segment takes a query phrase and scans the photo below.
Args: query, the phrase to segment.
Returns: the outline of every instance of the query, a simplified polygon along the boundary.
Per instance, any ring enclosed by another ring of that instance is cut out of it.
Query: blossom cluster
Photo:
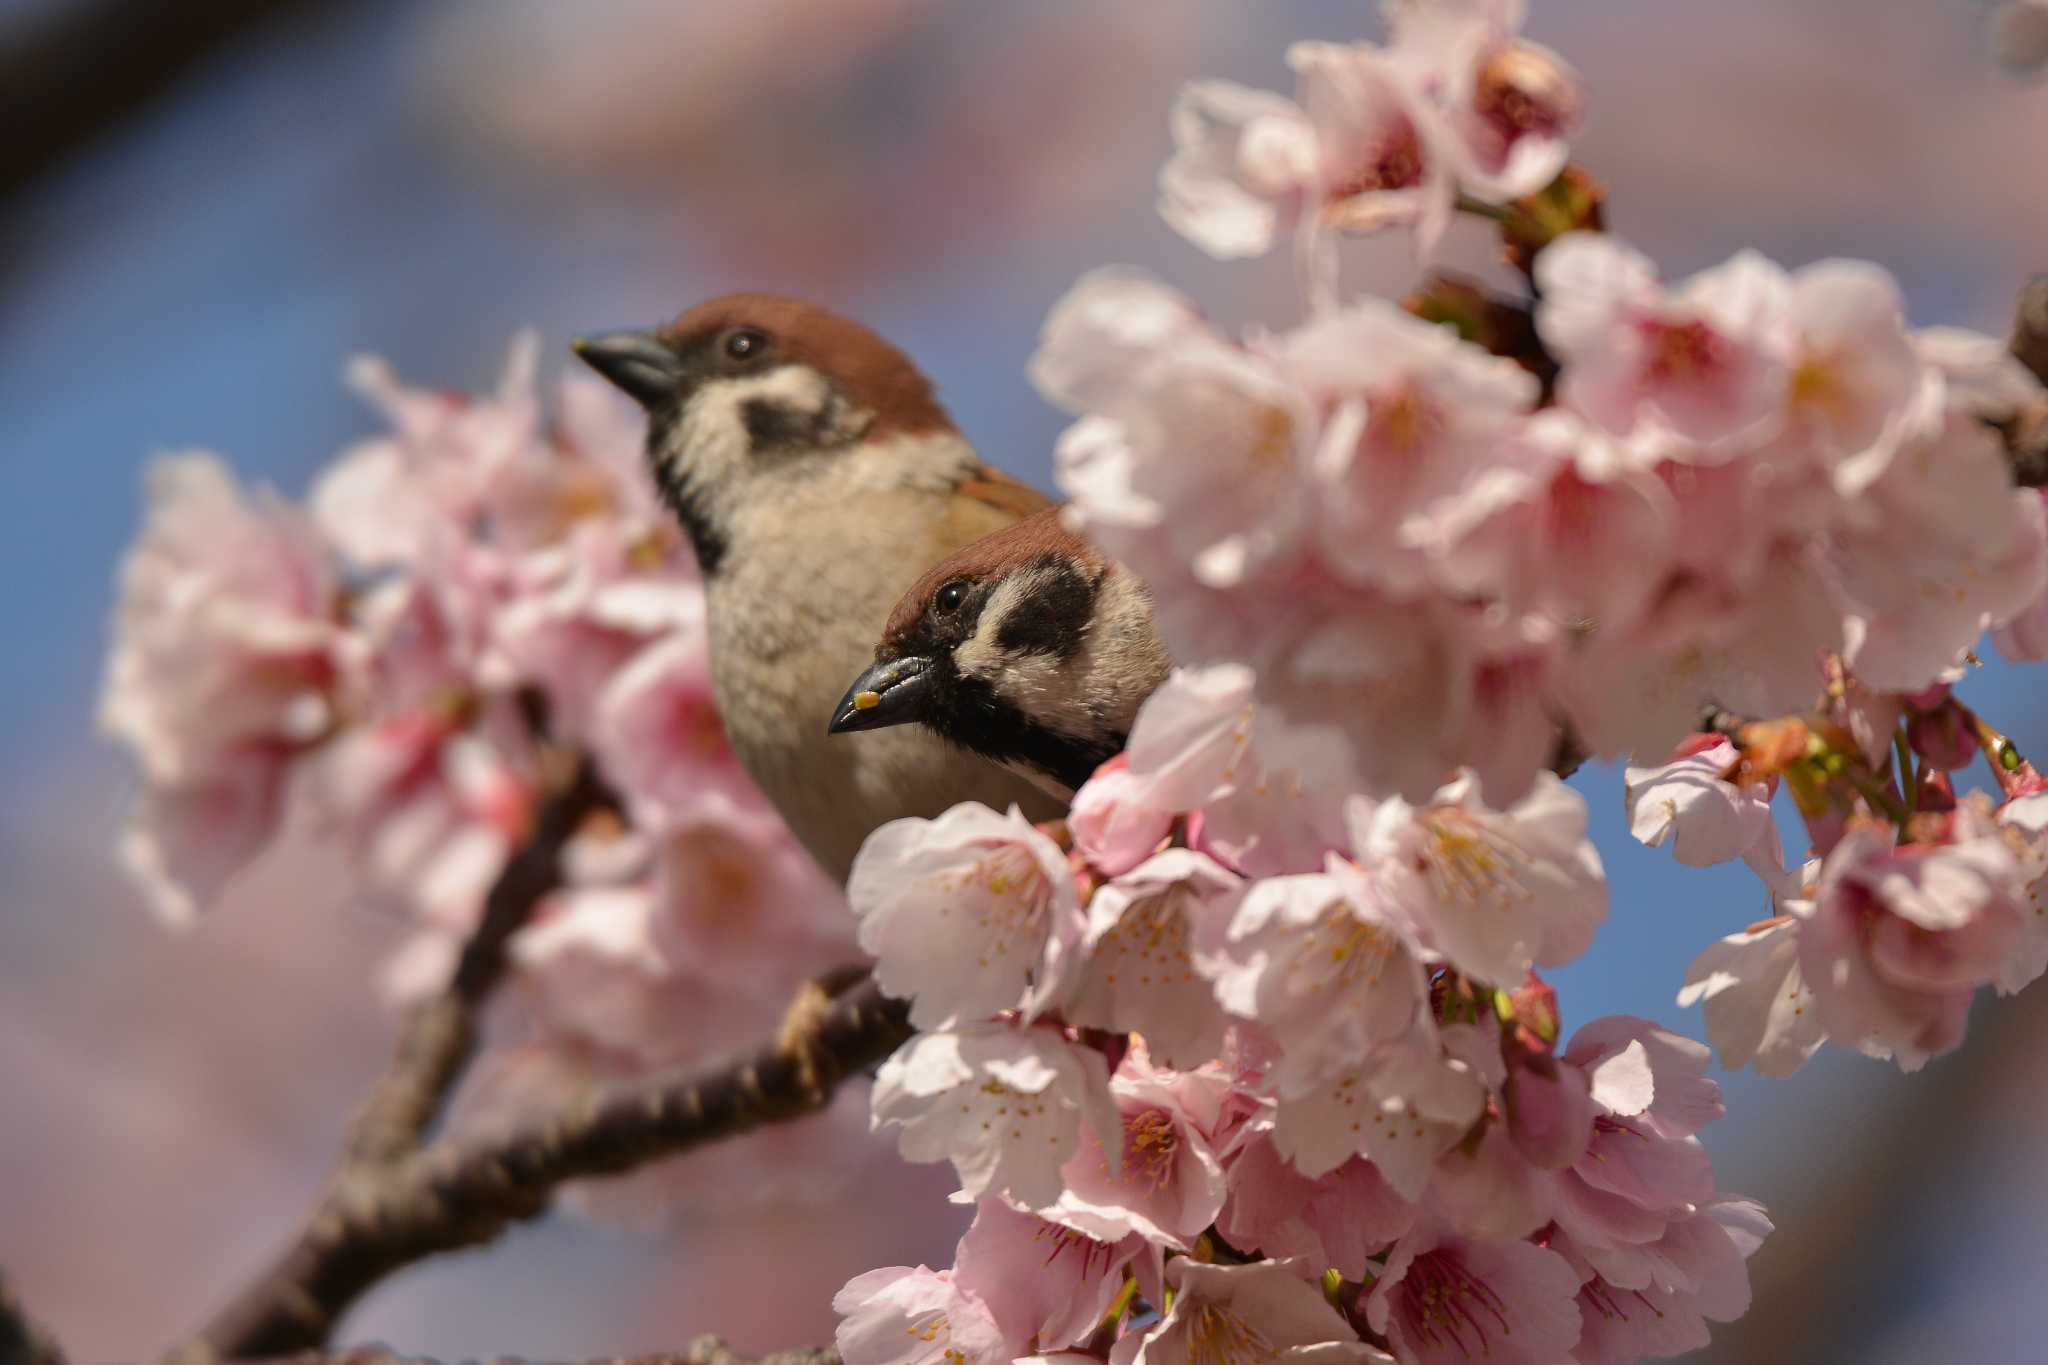
[[[1583,756],[1619,761],[1632,833],[1690,867],[1742,859],[1771,907],[1702,952],[1682,983],[1724,1065],[1789,1075],[1830,1040],[1911,1069],[1959,1045],[1978,990],[2017,991],[2048,969],[2048,783],[1959,692],[1986,634],[2009,660],[2048,658],[2048,508],[2015,485],[1999,427],[2048,407],[2042,384],[1991,338],[1908,325],[1897,284],[1877,265],[1833,260],[1789,270],[1750,252],[1677,282],[1601,228],[1590,178],[1567,161],[1585,101],[1569,64],[1521,35],[1522,0],[1387,0],[1389,42],[1296,45],[1294,97],[1206,81],[1175,103],[1158,207],[1170,225],[1218,259],[1294,248],[1307,315],[1282,331],[1232,331],[1169,286],[1123,269],[1089,274],[1050,313],[1031,376],[1074,420],[1054,453],[1071,523],[1145,580],[1176,669],[1056,827],[971,805],[874,831],[841,897],[796,845],[727,747],[711,693],[702,584],[640,461],[641,419],[594,379],[569,380],[547,419],[524,340],[491,397],[411,390],[370,360],[353,374],[390,429],[342,454],[301,505],[243,486],[211,455],[160,460],[142,535],[124,570],[101,717],[143,769],[121,856],[165,917],[188,920],[263,852],[308,837],[349,848],[358,883],[412,928],[386,983],[401,998],[438,988],[510,854],[533,831],[557,750],[587,754],[615,796],[564,849],[565,880],[510,945],[525,1038],[488,1056],[461,1120],[484,1125],[616,1075],[683,1064],[755,1042],[800,982],[862,950],[921,1032],[828,1113],[733,1150],[772,1179],[709,1179],[700,1158],[665,1187],[790,1190],[793,1171],[844,1172],[863,1115],[913,1162],[950,1163],[975,1217],[949,1269],[890,1267],[855,1278],[835,1300],[848,1365],[1060,1357],[1109,1365],[1177,1358],[1610,1364],[1689,1351],[1748,1305],[1747,1261],[1771,1228],[1758,1204],[1720,1189],[1698,1134],[1723,1111],[1706,1048],[1639,1017],[1598,1018],[1568,1033],[1545,973],[1586,953],[1610,907],[1582,796],[1557,775]],[[1527,299],[1433,275],[1406,303],[1343,296],[1333,244],[1342,234],[1402,230],[1429,261],[1458,212],[1496,222]],[[1779,805],[1796,814],[1808,847],[1787,862]]]
[[[1146,708],[1129,751],[1077,794],[1068,848],[1020,817],[966,804],[933,821],[899,820],[870,837],[848,887],[882,983],[909,996],[920,1035],[882,1066],[872,1112],[910,1160],[951,1161],[978,1214],[949,1271],[886,1269],[853,1281],[841,1295],[841,1349],[852,1363],[1106,1350],[1113,1362],[1193,1354],[1328,1352],[1350,1359],[1630,1360],[1693,1348],[1747,1304],[1746,1259],[1770,1227],[1755,1203],[1719,1192],[1696,1132],[1722,1112],[1706,1049],[1638,1018],[1601,1018],[1561,1040],[1555,997],[1533,972],[1581,954],[1607,911],[1607,889],[1578,794],[1547,773],[1511,808],[1489,808],[1466,772],[1418,803],[1354,796],[1341,809],[1342,834],[1311,871],[1283,870],[1295,852],[1260,842],[1267,828],[1307,840],[1286,792],[1254,794],[1250,671],[1229,666],[1178,673]]]
[[[1073,523],[1148,581],[1163,639],[1184,666],[1250,669],[1245,763],[1207,794],[1209,830],[1252,872],[1306,871],[1343,840],[1338,811],[1350,793],[1422,802],[1458,769],[1494,807],[1513,806],[1567,755],[1631,761],[1637,831],[1695,863],[1747,854],[1777,903],[1776,929],[1735,936],[1700,961],[1684,999],[1705,1001],[1717,1040],[1757,1032],[1764,1004],[1778,999],[1798,1042],[1768,1031],[1767,1066],[1783,1069],[1824,1036],[1911,1065],[1960,1041],[1961,1011],[1980,984],[2011,990],[2038,975],[2038,820],[2014,802],[2037,791],[2032,769],[1955,694],[1985,634],[2014,662],[2048,656],[2048,524],[2040,489],[2016,487],[2000,426],[2048,408],[2043,384],[1996,340],[1951,328],[1910,328],[1895,281],[1873,264],[1831,259],[1790,271],[1750,251],[1677,283],[1597,225],[1574,171],[1511,206],[1451,133],[1473,82],[1443,77],[1442,53],[1520,53],[1509,69],[1544,77],[1515,107],[1577,111],[1568,67],[1512,37],[1520,6],[1462,1],[1390,6],[1393,45],[1343,48],[1343,61],[1389,72],[1407,125],[1431,129],[1455,203],[1494,219],[1534,287],[1527,303],[1436,278],[1405,305],[1311,288],[1306,320],[1283,331],[1229,335],[1168,285],[1116,268],[1086,276],[1050,314],[1032,372],[1043,393],[1078,415],[1055,452]],[[1879,971],[1888,988],[1847,1004],[1852,941],[1799,908],[1869,880],[1817,869],[1818,900],[1785,878],[1768,798],[1785,776],[1817,857],[1894,856],[1910,867],[1932,849],[1983,848],[1982,894],[1908,922],[1925,934],[1969,930],[1983,941],[1931,983],[1900,963]],[[1223,202],[1176,191],[1222,174],[1185,128],[1164,176],[1170,220],[1204,245],[1218,244],[1174,204]],[[1356,224],[1346,182],[1325,177],[1290,198],[1307,240]],[[1939,828],[1928,818],[1958,807],[1950,778],[1983,753],[2005,805],[1971,797]],[[1708,711],[1731,725],[1804,716],[1743,746],[1701,747]],[[1313,118],[1286,123],[1332,158],[1363,134]],[[1563,112],[1528,123],[1531,162],[1554,170]],[[1941,1028],[1908,1027],[1925,990],[1943,994]],[[1277,141],[1268,129],[1232,144],[1240,169]],[[1297,52],[1304,71],[1326,73],[1332,49]],[[1790,977],[1778,966],[1799,939],[1805,970]],[[1321,108],[1329,92],[1305,75],[1304,106]],[[1817,1012],[1795,1006],[1808,982],[1823,996]],[[1434,231],[1420,215],[1406,221],[1426,248]]]
[[[1453,765],[1475,768],[1491,800],[1518,800],[1554,755],[1562,723],[1597,757],[1663,756],[1695,728],[1703,701],[1752,717],[1807,709],[1822,691],[1831,654],[1868,688],[1908,694],[1949,679],[1988,625],[2022,658],[2037,652],[2048,544],[2039,493],[2014,488],[2001,443],[1977,416],[1984,393],[2039,384],[2002,351],[1950,332],[1909,332],[1894,282],[1874,265],[1828,261],[1790,273],[1751,253],[1669,288],[1641,255],[1605,235],[1581,231],[1548,245],[1537,259],[1536,331],[1560,367],[1549,404],[1536,375],[1384,300],[1359,298],[1279,334],[1227,338],[1166,286],[1116,270],[1086,277],[1052,313],[1033,371],[1045,393],[1084,415],[1061,439],[1055,459],[1077,523],[1153,587],[1164,640],[1184,663],[1246,662],[1256,670],[1261,750],[1320,790],[1427,794]]]
[[[319,841],[351,850],[355,894],[393,906],[412,927],[385,980],[400,998],[440,989],[497,873],[537,817],[544,745],[586,750],[620,804],[591,818],[566,848],[567,886],[546,900],[510,946],[526,1022],[521,1045],[494,1051],[472,1112],[478,1121],[621,1072],[701,1060],[757,1040],[801,981],[854,953],[845,904],[752,785],[725,741],[710,687],[703,589],[690,554],[643,466],[641,418],[597,378],[569,376],[551,421],[535,393],[536,339],[520,338],[497,393],[478,397],[404,387],[379,361],[356,361],[350,376],[389,425],[330,464],[302,506],[240,485],[218,457],[188,453],[159,459],[150,474],[148,519],[123,571],[101,722],[137,755],[144,787],[122,839],[122,857],[162,915],[187,921],[264,850]]]
[[[1722,1111],[1706,1048],[1638,1018],[1597,1018],[1565,1039],[1545,972],[1585,952],[1608,909],[1580,795],[1552,774],[1571,755],[1633,761],[1624,781],[1633,833],[1691,866],[1744,858],[1775,912],[1705,952],[1683,986],[1727,1064],[1787,1074],[1829,1038],[1910,1068],[1957,1045],[1976,989],[2017,990],[2048,966],[2048,796],[2031,766],[1954,692],[1986,631],[2016,661],[2048,655],[2048,523],[2038,491],[2017,488],[1996,425],[2048,394],[1996,341],[1951,329],[1911,329],[1895,281],[1876,265],[1832,260],[1790,271],[1751,252],[1677,283],[1600,227],[1566,158],[1582,98],[1563,59],[1521,38],[1513,0],[1395,0],[1388,44],[1297,45],[1298,98],[1204,82],[1177,102],[1159,206],[1168,223],[1219,259],[1261,254],[1292,234],[1308,303],[1299,325],[1234,335],[1169,286],[1122,268],[1089,274],[1051,311],[1031,373],[1043,394],[1077,416],[1054,456],[1071,523],[1147,581],[1176,670],[1056,830],[971,805],[876,832],[848,884],[864,946],[923,1032],[882,1067],[871,1113],[912,1161],[950,1161],[977,1216],[950,1269],[881,1269],[842,1290],[840,1346],[850,1363],[1007,1358],[1625,1361],[1681,1354],[1748,1304],[1746,1261],[1771,1227],[1757,1204],[1719,1190],[1697,1133]],[[1527,303],[1434,279],[1408,304],[1341,295],[1332,234],[1401,227],[1427,260],[1456,211],[1492,219],[1534,288]],[[1788,870],[1772,803],[1785,790],[1811,841],[1811,858]],[[1955,789],[1979,754],[1989,761],[2000,801]],[[1464,326],[1451,294],[1521,327]]]

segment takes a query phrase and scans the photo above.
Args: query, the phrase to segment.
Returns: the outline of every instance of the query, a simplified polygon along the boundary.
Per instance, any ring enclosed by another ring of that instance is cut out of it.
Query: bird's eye
[[[742,327],[728,332],[723,343],[724,352],[733,360],[742,361],[755,359],[766,351],[769,339],[758,330]]]
[[[958,610],[965,600],[970,590],[969,581],[962,579],[956,579],[948,582],[939,587],[934,594],[932,601],[932,609],[939,614],[946,615]]]

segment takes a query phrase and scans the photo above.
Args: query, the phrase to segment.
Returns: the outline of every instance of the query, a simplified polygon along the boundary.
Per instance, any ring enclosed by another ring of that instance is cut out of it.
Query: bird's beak
[[[916,655],[874,664],[856,679],[836,707],[827,732],[834,734],[888,727],[920,719],[931,688],[930,660]]]
[[[575,338],[571,343],[572,351],[601,375],[649,410],[674,396],[681,378],[681,364],[674,351],[652,332],[618,331]]]

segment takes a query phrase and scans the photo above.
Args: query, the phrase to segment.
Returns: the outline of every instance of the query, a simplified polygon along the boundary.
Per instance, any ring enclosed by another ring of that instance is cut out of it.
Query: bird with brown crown
[[[930,569],[898,602],[880,636],[872,665],[853,681],[833,714],[832,732],[856,736],[912,723],[1023,777],[1064,801],[1102,762],[1122,750],[1141,703],[1163,682],[1172,665],[1154,630],[1150,595],[1140,580],[1063,526],[1058,508],[1049,508],[959,550]]]
[[[655,480],[694,548],[706,585],[713,687],[728,736],[739,759],[819,864],[842,882],[866,834],[891,818],[934,815],[963,800],[1021,805],[1034,820],[1058,815],[1060,807],[1019,777],[914,726],[828,739],[833,697],[870,659],[894,603],[935,562],[1048,506],[1046,497],[984,464],[938,402],[929,379],[902,352],[866,328],[815,305],[769,295],[739,294],[702,303],[660,329],[579,338],[575,353],[647,409],[648,455]]]

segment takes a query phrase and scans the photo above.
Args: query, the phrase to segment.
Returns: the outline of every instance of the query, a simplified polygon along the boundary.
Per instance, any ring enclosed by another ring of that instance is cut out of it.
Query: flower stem
[[[1507,206],[1491,204],[1461,192],[1457,197],[1455,206],[1457,211],[1489,220],[1498,224],[1505,224],[1512,221],[1514,215]]]

